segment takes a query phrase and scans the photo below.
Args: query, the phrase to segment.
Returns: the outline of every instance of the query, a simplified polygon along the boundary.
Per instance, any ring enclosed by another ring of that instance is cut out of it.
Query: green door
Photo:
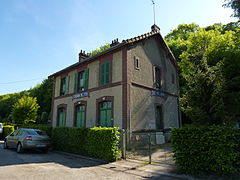
[[[162,114],[162,110],[161,106],[157,106],[156,109],[156,129],[163,129],[163,123]]]
[[[65,122],[66,116],[65,109],[64,108],[60,108],[58,112],[59,113],[58,116],[59,120],[58,118],[59,124],[58,124],[60,127],[65,126]]]
[[[76,127],[84,127],[85,125],[85,105],[80,105],[76,106]]]
[[[100,126],[103,127],[111,127],[112,125],[111,121],[112,119],[112,102],[110,101],[104,101],[106,102],[101,102],[100,105],[100,112],[99,110],[100,114],[99,112],[100,118]]]

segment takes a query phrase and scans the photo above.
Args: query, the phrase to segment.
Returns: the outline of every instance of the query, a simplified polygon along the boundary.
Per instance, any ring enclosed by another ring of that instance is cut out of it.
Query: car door
[[[13,144],[13,148],[16,148],[17,146],[17,144],[19,140],[21,133],[22,135],[22,131],[20,128],[16,134],[15,133],[12,139]]]
[[[14,145],[14,141],[15,137],[19,131],[20,130],[17,130],[15,131],[11,134],[8,136],[7,141],[8,146],[11,148],[16,147]]]

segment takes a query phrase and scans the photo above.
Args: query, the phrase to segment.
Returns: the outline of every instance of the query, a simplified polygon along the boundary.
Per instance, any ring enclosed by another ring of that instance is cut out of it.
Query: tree
[[[110,44],[106,44],[101,46],[99,46],[101,47],[90,52],[91,55],[94,55],[107,49],[110,48]]]
[[[237,17],[240,21],[240,0],[225,0],[226,3],[222,6],[229,8],[232,8],[234,12],[232,15],[233,17]]]
[[[179,56],[181,55],[183,51],[186,51],[187,41],[186,41],[192,33],[196,33],[200,28],[199,25],[193,23],[191,24],[179,24],[177,28],[173,30],[165,36],[165,39],[167,43],[177,60],[177,61],[181,61],[180,60]]]
[[[188,121],[197,124],[228,124],[232,122],[240,121],[240,72],[239,73],[240,65],[240,46],[239,42],[240,36],[240,28],[235,24],[229,24],[225,25],[217,24],[203,28],[198,28],[198,30],[194,32],[190,32],[187,36],[182,36],[182,30],[176,30],[173,32],[180,32],[173,35],[175,36],[167,41],[171,43],[177,39],[184,39],[184,49],[181,49],[182,45],[174,42],[179,52],[173,51],[177,55],[179,55],[181,104],[181,109],[185,117],[184,121],[186,122],[186,116]]]
[[[47,112],[49,115],[51,111],[52,98],[53,84],[53,79],[51,78],[48,79],[46,79],[40,84],[31,89],[30,90],[30,96],[38,98],[37,99],[37,103],[38,103],[40,107],[38,113],[40,117],[42,112]]]
[[[27,96],[24,96],[18,100],[13,106],[12,112],[11,114],[13,119],[15,123],[22,123],[35,122],[38,116],[37,114],[39,107],[39,106],[37,103],[37,98],[35,98]]]
[[[12,118],[10,118],[11,110],[14,103],[20,98],[25,95],[29,95],[29,92],[27,91],[22,91],[22,92],[10,94],[8,94],[0,96],[0,115],[2,119],[3,122],[10,122],[8,121]]]

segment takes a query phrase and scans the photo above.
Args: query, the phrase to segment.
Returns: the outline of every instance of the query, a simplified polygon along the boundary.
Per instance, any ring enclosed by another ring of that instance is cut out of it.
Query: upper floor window
[[[155,67],[155,80],[156,88],[161,88],[161,77],[162,79],[161,75],[161,71],[160,67]]]
[[[101,63],[100,68],[100,86],[108,85],[110,82],[110,62],[108,61],[104,61],[106,62]]]
[[[139,62],[139,58],[135,56],[134,57],[134,66],[136,70],[139,70],[140,68]]]
[[[68,94],[69,86],[69,76],[65,76],[67,77],[61,78],[60,85],[60,96],[62,96]]]
[[[77,92],[84,91],[88,89],[89,73],[89,69],[84,69],[86,70],[77,73],[76,71],[75,76],[75,80],[74,91]]]

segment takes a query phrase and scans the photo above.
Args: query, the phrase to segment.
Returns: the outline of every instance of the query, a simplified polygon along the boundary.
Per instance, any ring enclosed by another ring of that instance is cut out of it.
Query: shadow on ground
[[[66,166],[70,168],[74,168],[89,167],[98,166],[106,163],[94,161],[94,160],[79,158],[68,156],[61,154],[49,151],[48,153],[44,153],[40,151],[34,150],[26,150],[22,153],[18,153],[17,154],[16,149],[3,149],[3,142],[0,142],[0,157],[1,161],[0,162],[0,166],[16,165],[21,164],[42,163],[55,163],[60,164]]]

